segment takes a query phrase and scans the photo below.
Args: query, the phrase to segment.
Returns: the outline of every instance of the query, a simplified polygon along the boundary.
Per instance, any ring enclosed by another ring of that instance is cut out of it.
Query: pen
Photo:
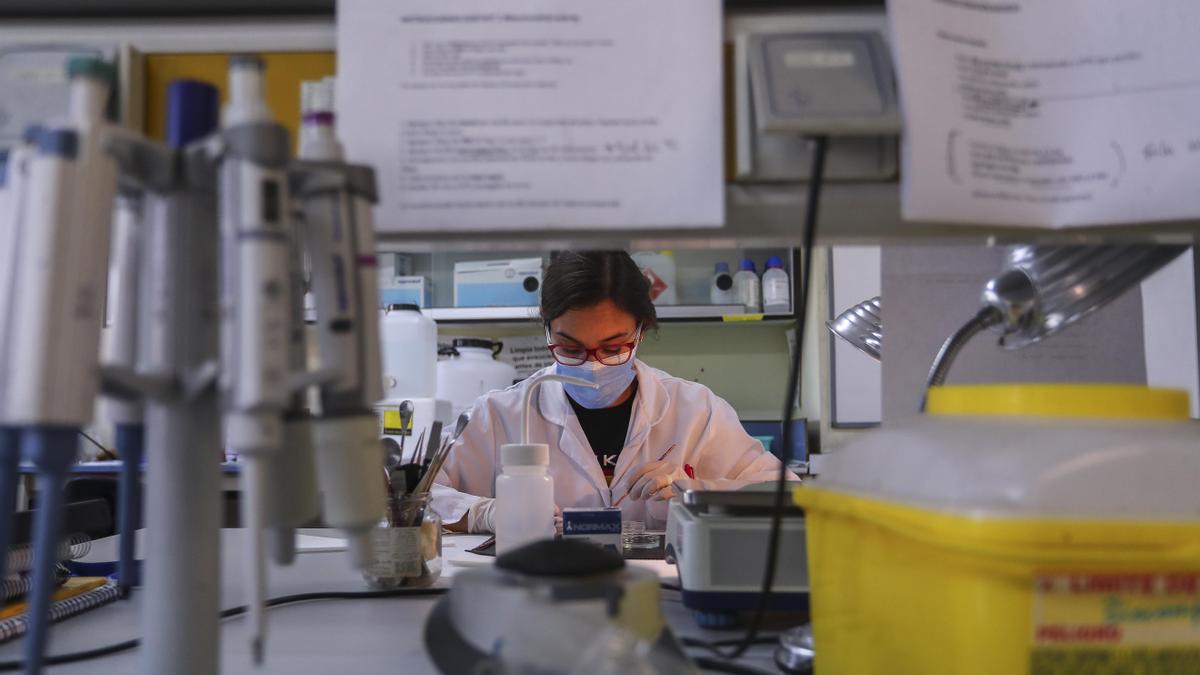
[[[676,446],[678,444],[674,444],[668,448],[656,461],[660,462],[664,460]],[[624,498],[628,496],[631,489],[633,485],[629,485],[625,492],[617,501],[612,504],[613,507],[617,506]]]

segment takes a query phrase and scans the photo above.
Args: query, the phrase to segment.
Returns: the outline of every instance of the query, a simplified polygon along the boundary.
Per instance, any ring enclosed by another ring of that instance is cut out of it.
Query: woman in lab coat
[[[733,408],[703,385],[672,376],[636,359],[636,350],[646,332],[658,327],[647,281],[627,252],[562,252],[549,264],[543,283],[540,308],[549,347],[557,363],[543,371],[575,376],[599,384],[598,390],[552,381],[541,384],[532,401],[530,442],[549,444],[556,505],[560,508],[620,506],[623,520],[644,521],[650,527],[665,522],[667,502],[673,495],[672,481],[687,477],[688,468],[707,489],[729,489],[776,478],[780,462],[744,431]],[[434,507],[452,530],[474,532],[493,532],[495,479],[500,471],[500,445],[520,442],[523,398],[530,380],[483,396],[473,406],[470,423],[449,455],[434,491]]]

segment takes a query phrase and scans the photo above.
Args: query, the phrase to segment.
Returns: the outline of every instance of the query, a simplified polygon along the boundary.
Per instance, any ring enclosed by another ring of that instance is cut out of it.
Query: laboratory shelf
[[[793,317],[788,313],[748,314],[743,307],[738,305],[657,305],[656,312],[660,321],[674,323],[721,321],[732,323],[774,323],[791,321]],[[424,314],[440,324],[501,323],[516,324],[536,322],[538,315],[536,307],[480,307],[476,308],[434,307],[422,310]]]
[[[539,310],[535,307],[523,306],[521,307],[435,307],[425,309],[421,312],[438,323],[471,322],[527,322],[536,321]]]
[[[726,225],[716,228],[583,229],[550,231],[398,232],[382,230],[378,234],[380,249],[412,252],[489,250],[494,254],[504,251],[545,251],[574,248],[601,248],[701,250],[800,246],[806,184],[731,184],[726,187]],[[1168,243],[1193,243],[1200,239],[1200,220],[1175,221],[1049,230],[1039,228],[904,221],[900,215],[900,183],[894,182],[829,182],[823,187],[819,215],[817,243],[826,245],[929,244],[942,245],[1024,243],[1087,244],[1125,242]]]
[[[739,305],[656,305],[656,312],[659,319],[721,319],[726,316],[735,316],[748,314],[745,308]]]
[[[488,281],[503,285],[513,281],[520,284],[522,275],[535,276],[540,282],[554,254],[526,247],[501,252],[482,246],[473,249],[429,252],[414,251],[403,247],[380,245],[378,249],[380,273],[381,302],[415,302],[417,294],[412,285],[420,283],[424,290],[423,311],[428,317],[441,324],[520,324],[536,321],[538,292],[526,292],[518,299],[497,301],[514,303],[505,305],[460,307],[456,287],[460,282],[455,270],[461,263],[486,263],[499,269],[526,270],[519,274]],[[795,249],[788,247],[728,247],[704,249],[657,250],[673,262],[659,272],[675,292],[669,303],[660,298],[656,308],[660,320],[667,323],[684,322],[757,321],[743,306],[736,304],[713,304],[711,290],[717,264],[727,265],[731,273],[737,270],[741,261],[752,260],[760,277],[770,257],[779,257],[792,285],[790,297],[796,297],[795,280],[799,262]],[[784,311],[767,314],[764,319],[788,319],[793,317],[790,304]],[[406,298],[396,297],[397,290]]]

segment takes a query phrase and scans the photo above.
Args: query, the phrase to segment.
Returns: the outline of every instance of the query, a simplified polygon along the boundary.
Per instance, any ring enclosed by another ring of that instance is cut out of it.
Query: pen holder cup
[[[387,590],[401,588],[417,588],[430,586],[441,576],[442,564],[441,518],[430,508],[431,494],[427,493],[389,496],[387,512],[376,528],[371,531],[372,557],[370,564],[363,570],[363,576],[371,590]]]

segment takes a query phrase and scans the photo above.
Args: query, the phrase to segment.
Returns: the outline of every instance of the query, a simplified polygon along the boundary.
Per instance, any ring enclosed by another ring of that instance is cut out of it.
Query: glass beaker
[[[439,578],[442,570],[441,518],[430,508],[431,494],[426,493],[389,496],[387,512],[376,528],[371,531],[372,559],[362,574],[371,590],[386,590],[409,587],[416,588],[430,586]]]

